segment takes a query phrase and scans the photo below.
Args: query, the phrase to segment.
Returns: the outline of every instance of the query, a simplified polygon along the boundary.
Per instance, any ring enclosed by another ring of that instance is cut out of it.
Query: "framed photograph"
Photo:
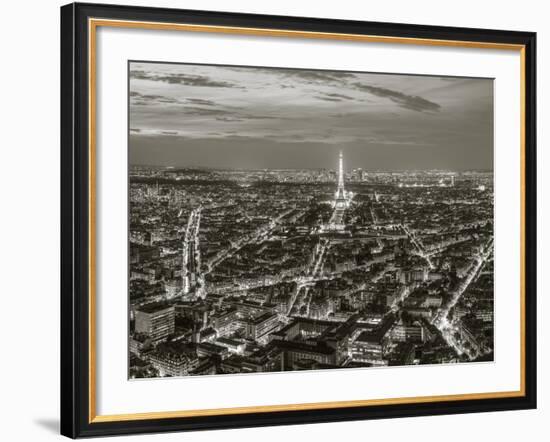
[[[89,4],[71,4],[61,8],[61,431],[68,437],[229,428],[536,408],[536,272],[535,33]]]

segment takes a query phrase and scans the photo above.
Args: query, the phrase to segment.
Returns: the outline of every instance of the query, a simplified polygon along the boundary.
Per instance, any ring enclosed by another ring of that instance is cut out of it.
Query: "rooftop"
[[[173,305],[172,305],[165,303],[159,302],[155,302],[153,303],[147,304],[140,306],[137,310],[141,312],[148,313],[152,313],[173,308]]]

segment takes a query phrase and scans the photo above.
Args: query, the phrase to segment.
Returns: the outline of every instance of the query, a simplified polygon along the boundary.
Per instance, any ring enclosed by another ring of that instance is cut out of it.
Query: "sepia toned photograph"
[[[493,79],[485,78],[445,77],[382,73],[130,61],[128,65],[129,224],[128,313],[129,379],[336,369],[489,362],[494,360],[494,296]]]

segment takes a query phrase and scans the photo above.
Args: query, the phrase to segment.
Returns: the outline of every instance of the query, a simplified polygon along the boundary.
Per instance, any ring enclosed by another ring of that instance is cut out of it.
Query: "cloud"
[[[137,94],[139,95],[135,95],[135,97],[139,97],[141,101],[151,103],[156,103],[173,104],[178,103],[178,100],[177,100],[173,98],[160,95],[148,94],[143,95]]]
[[[231,122],[243,122],[249,120],[281,120],[285,119],[282,117],[263,115],[242,114],[238,112],[218,111],[223,112],[226,116],[221,117],[217,117],[216,120],[220,121]]]
[[[298,70],[294,71],[286,71],[285,74],[287,76],[300,78],[304,80],[316,82],[329,82],[342,79],[354,78],[353,74],[345,73],[328,72],[318,71],[303,71]]]
[[[244,121],[244,119],[237,117],[216,117],[217,122],[218,121],[227,122],[240,122]]]
[[[339,102],[344,101],[338,98],[333,98],[326,96],[317,96],[316,98],[324,101],[333,102]]]
[[[338,98],[344,100],[353,100],[355,99],[346,95],[335,93],[327,93],[326,96],[334,98]]]
[[[333,85],[340,84],[345,84],[347,80],[357,79],[354,73],[335,71],[309,70],[301,69],[275,68],[253,68],[254,72],[261,75],[270,75],[277,79],[276,83],[268,83],[284,89],[294,89],[300,87],[299,83],[311,85],[324,85],[329,84]],[[250,72],[250,68],[227,68],[233,71],[241,73],[248,71]]]
[[[188,106],[181,106],[181,112],[187,115],[196,116],[209,116],[216,117],[220,116],[233,115],[232,113],[222,109],[215,109],[198,107]]]
[[[209,117],[216,121],[229,122],[243,122],[249,120],[281,120],[286,118],[282,117],[262,114],[261,113],[255,114],[247,113],[242,107],[221,104],[209,99],[195,98],[172,98],[164,95],[152,94],[145,94],[135,91],[130,91],[130,108],[133,112],[133,116],[142,115],[146,115],[150,118],[153,112],[158,115],[163,115],[163,122],[175,121],[179,121],[183,115],[187,117],[195,116],[200,118]],[[146,106],[151,106],[152,108],[145,111],[137,110]]]
[[[403,94],[404,93],[381,87],[372,86],[360,83],[354,83],[354,86],[359,90],[370,93],[376,96],[389,99],[401,107],[411,110],[420,112],[427,111],[435,112],[440,110],[441,106],[438,104],[430,101],[419,96]]]
[[[174,98],[161,95],[153,94],[142,94],[136,91],[130,91],[129,95],[131,105],[142,105],[144,106],[154,104],[177,104],[178,100]]]
[[[249,115],[243,115],[242,117],[246,119],[253,120],[281,120],[286,118],[284,117],[275,116],[261,115],[253,115],[247,114]]]
[[[141,70],[132,70],[130,73],[130,79],[140,80],[159,81],[168,83],[189,86],[225,88],[236,88],[243,89],[245,88],[226,81],[214,80],[204,75],[195,75],[179,73],[157,74],[151,74]]]
[[[352,101],[356,99],[349,96],[337,93],[326,93],[321,96],[317,96],[316,98],[322,100],[332,102]]]
[[[142,70],[131,70],[129,75],[130,79],[143,80],[148,80],[153,79],[151,75]]]
[[[167,104],[176,104],[186,106],[190,104],[194,106],[201,106],[212,107],[219,106],[217,103],[211,100],[196,98],[187,98],[177,99],[172,97],[168,97],[164,95],[152,94],[142,94],[136,91],[130,91],[129,96],[132,105],[144,105]]]
[[[199,105],[211,106],[215,106],[216,104],[214,101],[206,99],[194,98],[188,98],[187,101],[189,101],[191,103]]]
[[[351,73],[334,71],[297,70],[284,70],[281,72],[283,76],[292,79],[298,79],[310,84],[316,84],[314,85],[341,82],[345,80],[355,79],[355,75]]]

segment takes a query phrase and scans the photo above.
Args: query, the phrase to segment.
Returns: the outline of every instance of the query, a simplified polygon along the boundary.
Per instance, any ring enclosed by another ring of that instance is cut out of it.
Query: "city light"
[[[344,155],[339,152],[335,170],[207,170],[141,167],[132,169],[130,192],[131,205],[130,238],[131,377],[177,376],[242,372],[460,362],[492,357],[493,296],[492,273],[493,234],[491,189],[492,173],[470,175],[443,171],[391,172],[366,172],[359,168],[347,174]]]

